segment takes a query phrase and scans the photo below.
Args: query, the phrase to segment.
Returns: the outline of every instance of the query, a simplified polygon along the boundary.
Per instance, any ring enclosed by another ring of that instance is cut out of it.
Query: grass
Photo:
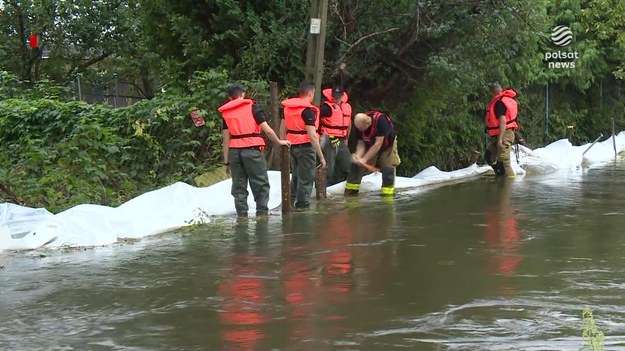
[[[592,311],[589,307],[585,307],[582,313],[583,322],[582,320],[583,332],[583,345],[582,349],[592,351],[604,351],[604,340],[605,336],[597,327],[594,320]]]

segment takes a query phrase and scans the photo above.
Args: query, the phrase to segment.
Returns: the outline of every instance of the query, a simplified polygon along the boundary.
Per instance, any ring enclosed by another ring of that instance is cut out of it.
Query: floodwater
[[[0,350],[504,350],[579,350],[582,346],[582,309],[591,306],[598,327],[606,334],[606,349],[625,349],[625,163],[602,168],[543,177],[531,176],[505,183],[486,177],[470,182],[400,194],[391,204],[374,195],[351,200],[327,201],[309,213],[239,223],[229,220],[191,231],[167,234],[105,248],[2,254],[6,267],[0,271]]]

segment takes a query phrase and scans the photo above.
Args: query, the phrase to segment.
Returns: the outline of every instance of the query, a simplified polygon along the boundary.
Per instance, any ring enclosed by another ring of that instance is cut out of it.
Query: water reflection
[[[267,281],[263,276],[265,269],[262,258],[266,253],[266,240],[268,227],[266,222],[254,222],[242,221],[235,226],[234,235],[233,254],[230,265],[230,273],[220,282],[218,292],[223,301],[221,309],[218,313],[221,325],[221,334],[223,342],[229,349],[244,350],[258,350],[260,344],[266,337],[263,330],[263,326],[270,318],[266,313]],[[250,245],[250,236],[254,236],[259,241],[254,245]]]
[[[321,273],[321,287],[329,293],[329,299],[334,303],[346,302],[353,285],[352,274],[354,268],[353,255],[349,246],[355,242],[354,228],[350,224],[348,213],[343,211],[327,216],[323,222],[319,237],[320,248],[323,253],[320,255],[322,268]]]
[[[365,295],[376,295],[386,290],[391,280],[395,278],[393,274],[400,264],[399,259],[399,252],[401,241],[398,231],[399,224],[397,219],[396,204],[392,201],[384,201],[371,208],[360,208],[356,207],[350,208],[346,218],[347,226],[356,231],[357,239],[352,245],[353,252],[356,264],[354,268],[354,273],[357,284],[357,293]]]
[[[303,214],[294,214],[283,219],[282,263],[280,267],[280,276],[284,289],[284,299],[287,305],[286,317],[289,321],[288,332],[288,340],[289,346],[298,345],[303,338],[312,335],[313,324],[309,321],[314,318],[312,308],[315,284],[313,280],[315,276],[310,254],[313,250],[312,234],[314,217]]]
[[[491,195],[491,200],[486,212],[487,225],[486,227],[486,240],[489,246],[487,261],[488,270],[491,274],[509,278],[513,276],[522,260],[520,251],[521,247],[521,238],[518,226],[517,216],[511,200],[514,181],[502,179],[498,182]],[[513,293],[514,289],[508,286],[503,288],[509,293]]]

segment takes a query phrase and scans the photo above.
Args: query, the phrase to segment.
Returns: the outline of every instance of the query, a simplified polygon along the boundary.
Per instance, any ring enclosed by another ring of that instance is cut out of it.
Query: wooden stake
[[[613,116],[612,119],[612,136],[615,159],[617,156],[617,151],[615,137],[615,120]]]
[[[572,144],[573,140],[573,136],[574,126],[567,126],[567,138]]]
[[[282,200],[282,213],[284,214],[292,212],[291,196],[290,175],[290,149],[286,146],[282,146],[280,154],[281,158],[281,178]]]
[[[279,134],[280,122],[281,122],[279,114],[279,91],[277,82],[270,82],[270,96],[271,118],[271,127],[278,136]],[[274,145],[273,144],[270,148],[267,159],[268,163],[268,169],[273,170],[280,170],[281,165],[280,162],[280,148]]]
[[[316,199],[318,200],[325,199],[327,198],[327,194],[326,190],[327,186],[326,168],[317,167],[316,172],[315,186],[316,192]]]
[[[469,160],[469,164],[472,165],[476,163],[480,155],[480,152],[476,150],[473,150],[470,155]]]

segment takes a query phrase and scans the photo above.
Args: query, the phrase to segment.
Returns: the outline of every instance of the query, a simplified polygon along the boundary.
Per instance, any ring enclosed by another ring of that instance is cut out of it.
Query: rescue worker
[[[268,124],[266,116],[262,109],[250,99],[246,99],[243,87],[237,84],[232,84],[227,91],[229,101],[217,109],[223,115],[223,152],[224,164],[227,174],[232,176],[231,194],[234,198],[236,212],[239,217],[248,217],[248,182],[253,194],[256,205],[256,214],[262,216],[267,215],[270,189],[265,159],[263,153],[265,141],[261,134],[262,130],[275,144],[290,146],[290,141],[280,140]]]
[[[515,99],[516,95],[515,91],[511,89],[503,90],[501,86],[497,83],[493,83],[490,87],[493,98],[489,104],[486,113],[485,121],[487,134],[491,139],[491,143],[486,153],[485,158],[495,171],[496,175],[514,178],[515,174],[512,168],[510,158],[510,151],[516,137],[515,133],[518,127],[517,118],[518,107]]]
[[[321,149],[318,134],[320,109],[312,104],[315,92],[315,87],[313,83],[305,81],[300,84],[299,97],[287,99],[281,102],[284,107],[284,117],[280,129],[280,136],[290,141],[291,145],[291,187],[292,201],[296,209],[303,209],[310,207],[310,199],[315,179],[317,161],[315,155],[319,157],[321,167],[326,168],[326,162]]]
[[[345,179],[345,175],[348,173],[351,162],[351,156],[348,147],[348,142],[349,132],[351,128],[351,120],[352,108],[348,101],[348,97],[343,88],[338,86],[331,89],[324,89],[322,93],[326,100],[320,107],[320,114],[321,118],[320,123],[321,146],[327,165],[327,185],[329,186],[337,183]],[[340,173],[340,177],[335,177],[335,173]],[[335,172],[335,165],[338,166]]]
[[[375,110],[364,113],[359,113],[354,116],[354,125],[357,130],[356,141],[357,139],[357,146],[355,152],[352,156],[352,162],[348,176],[345,191],[345,196],[354,196],[358,194],[362,178],[366,172],[365,169],[371,169],[371,165],[378,167],[382,174],[382,182],[381,195],[390,196],[394,195],[394,185],[396,168],[401,162],[398,154],[395,128],[389,115],[380,111]]]

